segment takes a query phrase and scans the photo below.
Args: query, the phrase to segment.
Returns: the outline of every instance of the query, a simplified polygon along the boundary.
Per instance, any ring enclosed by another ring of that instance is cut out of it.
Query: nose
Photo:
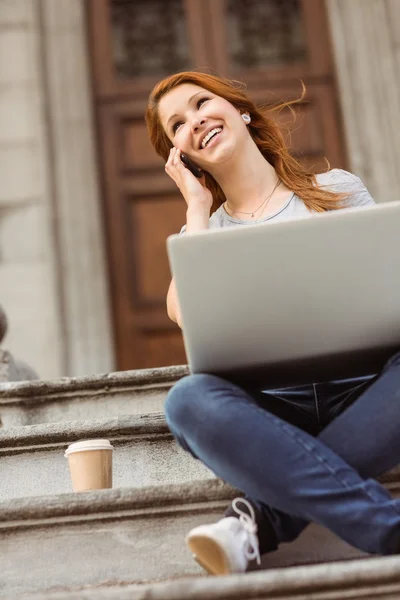
[[[204,124],[206,120],[203,118],[200,120],[196,118],[193,121],[192,126],[193,132],[196,133],[197,133],[200,127]]]

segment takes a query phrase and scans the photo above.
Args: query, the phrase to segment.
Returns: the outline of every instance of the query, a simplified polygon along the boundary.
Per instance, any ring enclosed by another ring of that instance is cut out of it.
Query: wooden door
[[[95,100],[99,145],[99,157],[103,178],[105,223],[108,251],[118,369],[155,367],[186,363],[181,331],[167,316],[165,302],[170,276],[165,247],[166,236],[178,231],[185,220],[185,203],[164,170],[164,164],[150,146],[145,129],[144,116],[148,94],[155,83],[163,77],[179,70],[203,68],[247,82],[250,95],[259,102],[270,103],[299,96],[303,79],[308,91],[291,134],[292,153],[317,170],[323,165],[325,155],[333,166],[344,166],[344,155],[324,4],[322,0],[87,0]],[[286,110],[278,118],[286,123],[290,121]]]

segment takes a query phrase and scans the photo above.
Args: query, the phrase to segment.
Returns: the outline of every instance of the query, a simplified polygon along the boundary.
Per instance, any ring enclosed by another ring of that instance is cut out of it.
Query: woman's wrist
[[[210,214],[210,207],[203,204],[197,204],[199,205],[189,206],[186,213],[186,221],[187,219],[186,232],[189,233],[193,233],[207,229],[208,229]]]

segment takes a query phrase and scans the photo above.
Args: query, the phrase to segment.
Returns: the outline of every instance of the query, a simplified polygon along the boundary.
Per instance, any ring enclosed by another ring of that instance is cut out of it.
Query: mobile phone
[[[190,171],[195,177],[200,178],[203,176],[203,171],[196,165],[183,153],[181,153],[180,157],[182,162]]]

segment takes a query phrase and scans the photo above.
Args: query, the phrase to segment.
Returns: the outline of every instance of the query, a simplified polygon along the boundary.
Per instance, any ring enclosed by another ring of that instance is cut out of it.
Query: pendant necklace
[[[264,210],[271,198],[274,193],[279,186],[281,182],[281,181],[278,177],[278,179],[274,187],[271,192],[255,210],[250,212],[240,211],[232,211],[229,206],[228,202],[226,200],[225,205],[229,208],[229,212],[233,215],[232,216],[236,214],[236,215],[241,214],[250,215],[251,218],[254,218],[255,214],[264,206]],[[245,222],[244,221],[238,217],[241,222]]]

